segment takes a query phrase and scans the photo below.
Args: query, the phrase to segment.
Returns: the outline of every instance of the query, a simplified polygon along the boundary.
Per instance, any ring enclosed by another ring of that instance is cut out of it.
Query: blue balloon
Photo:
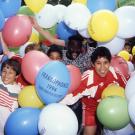
[[[87,6],[88,8],[92,13],[98,10],[105,9],[113,11],[117,8],[117,1],[115,0],[87,0]]]
[[[54,103],[60,101],[66,94],[70,85],[70,75],[66,66],[66,65],[61,62],[57,61],[53,61],[51,62],[50,62],[42,68],[41,69],[38,74],[36,78],[36,87],[37,93],[38,95],[45,104]]]
[[[16,15],[18,11],[21,6],[21,4],[22,0],[0,0],[0,8],[3,13],[5,18],[7,18],[11,16]]]
[[[3,14],[1,10],[0,11],[0,32],[4,26],[5,22],[5,19]]]
[[[42,110],[40,110],[36,108],[20,108],[18,109],[17,109],[12,113],[11,114],[7,120],[5,127],[5,134],[8,135],[38,135],[39,131],[38,133],[38,123],[39,115],[41,111]]]
[[[57,26],[56,32],[59,38],[63,40],[67,41],[70,36],[78,34],[77,33],[77,31],[70,29],[64,22],[60,22]]]

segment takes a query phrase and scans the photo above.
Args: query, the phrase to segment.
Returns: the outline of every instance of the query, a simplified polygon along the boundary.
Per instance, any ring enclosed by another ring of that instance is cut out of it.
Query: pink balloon
[[[15,48],[13,47],[18,47],[22,45],[28,41],[31,35],[32,31],[32,25],[30,19],[29,20],[28,16],[22,15],[16,15],[18,16],[14,16],[10,18],[6,21],[2,32],[3,38],[7,45],[10,47]]]
[[[44,54],[45,53],[38,51],[34,50],[32,51],[31,51],[27,53],[26,54],[23,58],[22,61],[22,68],[21,66],[22,70],[22,73],[24,77],[29,83],[33,84],[35,83],[35,79],[39,71],[42,67],[43,66],[49,62],[50,61],[51,61],[48,56]]]
[[[127,78],[129,77],[129,71],[127,62],[121,57],[119,56],[114,56],[113,58],[112,56],[111,64],[112,68],[113,66],[116,72],[118,71],[122,73],[126,79]]]
[[[70,87],[68,91],[68,93],[72,93],[73,91],[77,89],[81,82],[81,73],[79,68],[73,65],[67,65],[67,67],[70,73],[71,82]]]

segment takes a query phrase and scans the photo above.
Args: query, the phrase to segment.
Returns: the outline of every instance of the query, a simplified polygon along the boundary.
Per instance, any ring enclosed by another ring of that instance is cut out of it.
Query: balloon
[[[22,68],[22,73],[24,77],[29,83],[33,84],[35,83],[35,79],[38,73],[42,66],[43,66],[49,62],[50,60],[48,56],[42,52],[34,50],[32,51],[31,51],[27,53],[26,54],[23,58],[22,61],[22,66],[21,64]]]
[[[130,118],[134,125],[135,123],[135,95],[133,95],[130,99],[129,101],[128,108]]]
[[[129,115],[128,112],[128,105],[126,99],[118,96],[109,96],[111,97],[107,97],[102,100],[99,104],[97,108],[97,115],[98,119],[104,126],[105,127],[111,130],[118,130],[126,126],[130,121]]]
[[[39,36],[39,34],[33,27],[32,32],[30,38],[28,41],[28,42],[39,43],[39,39],[40,41]]]
[[[102,134],[107,135],[132,135],[130,134],[134,132],[134,129],[133,124],[129,123],[128,125],[123,128],[122,128],[119,130],[112,130],[104,129],[104,133]]]
[[[98,10],[106,9],[109,10],[114,11],[116,9],[117,5],[117,4],[116,0],[108,0],[110,1],[106,0],[87,0],[87,6],[88,8],[92,13]]]
[[[57,14],[58,19],[57,17],[58,20],[57,21],[58,23],[64,20],[65,13],[67,8],[66,7],[66,6],[59,4],[55,6],[54,5],[55,11]]]
[[[39,118],[38,129],[39,127],[39,133],[43,135],[56,135],[54,134],[61,135],[77,135],[78,125],[77,117],[76,116],[72,110],[68,107],[65,105],[57,103],[52,103],[54,104],[51,104],[45,107],[41,112]]]
[[[57,61],[53,61],[51,62],[50,62],[42,68],[41,69],[38,74],[36,78],[36,88],[38,95],[45,104],[47,104],[57,102],[59,101],[66,95],[70,85],[70,75],[66,66],[66,65],[61,62]]]
[[[2,13],[0,9],[0,32],[4,26],[5,20],[3,13]]]
[[[21,6],[21,4],[22,0],[0,0],[0,9],[3,13],[5,18],[7,18],[13,16],[17,14],[17,12]]]
[[[87,1],[88,0],[73,0],[72,3],[78,3],[86,5]]]
[[[85,29],[87,28],[88,22],[91,16],[91,14],[87,7],[85,5],[78,3],[73,3],[67,7],[66,12],[64,17],[64,21],[66,25],[72,29],[76,30],[80,30]]]
[[[70,36],[78,34],[77,33],[77,31],[70,29],[67,25],[66,26],[64,22],[60,22],[57,27],[56,32],[59,38],[63,40],[66,40],[67,41]]]
[[[123,50],[119,52],[118,55],[119,56],[123,58],[124,60],[128,61],[130,59],[130,55],[127,51]]]
[[[18,16],[14,16],[10,18],[6,21],[2,32],[3,38],[6,43],[9,47],[14,47],[12,48],[20,46],[28,41],[32,31],[32,26],[30,21],[28,17],[24,15],[16,15]]]
[[[122,38],[129,38],[135,36],[135,28],[134,30],[135,22],[135,7],[133,6],[122,6],[124,7],[117,8],[115,12],[114,13],[117,17],[119,22],[119,26],[118,30],[117,35],[118,36]]]
[[[127,61],[129,72],[130,73],[132,73],[135,69],[133,63],[131,61]]]
[[[32,86],[25,86],[21,91],[19,94],[18,98],[18,102],[21,107],[30,107],[37,108],[41,108],[45,105],[43,103],[38,96],[36,92],[35,87],[31,85]]]
[[[40,111],[39,109],[33,108],[21,108],[17,109],[13,112],[11,114],[8,118],[5,126],[5,134],[8,135],[37,135],[38,133],[38,122]]]
[[[123,49],[125,44],[125,40],[118,37],[114,37],[111,41],[105,42],[98,42],[98,46],[103,46],[109,49],[112,55],[116,55]]]
[[[106,42],[114,38],[117,33],[118,29],[118,20],[116,15],[112,12],[108,10],[98,10],[100,11],[96,11],[92,16],[89,22],[88,29],[88,31],[90,35],[95,41],[102,42]]]
[[[54,6],[50,5],[51,4],[46,4],[42,10],[38,13],[35,15],[37,21],[40,26],[44,28],[50,28],[56,24],[58,19],[57,14],[55,10]]]
[[[112,56],[111,65],[115,70],[117,72],[122,73],[120,74],[124,75],[125,78],[128,78],[129,76],[129,71],[127,63],[122,57],[118,56],[114,56],[113,58]]]
[[[69,69],[71,83],[69,88],[68,93],[71,93],[78,88],[81,82],[81,73],[79,68],[73,65],[67,65],[68,71]]]
[[[133,74],[127,82],[125,89],[125,93],[127,100],[130,100],[131,99],[134,94],[135,96],[135,89],[134,91],[135,85],[135,73],[134,76]]]
[[[133,46],[132,51],[132,55],[135,55],[135,46]]]
[[[30,9],[28,6],[21,6],[18,12],[16,13],[21,14],[30,16],[34,16],[34,14]]]
[[[90,35],[88,33],[88,29],[83,29],[85,30],[79,30],[78,33],[82,36],[86,38],[90,38]]]
[[[124,88],[121,87],[116,84],[112,84],[110,85],[103,90],[102,95],[102,96],[100,97],[105,98],[109,96],[116,96],[125,97],[125,93]]]
[[[24,0],[26,5],[35,13],[37,13],[44,7],[47,2],[47,0]]]

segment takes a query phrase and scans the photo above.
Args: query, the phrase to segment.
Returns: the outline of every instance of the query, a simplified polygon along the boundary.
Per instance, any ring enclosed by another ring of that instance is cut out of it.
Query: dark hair
[[[58,52],[59,53],[61,58],[63,57],[61,49],[56,45],[54,44],[52,45],[51,46],[47,52],[47,54],[49,57],[51,53],[54,52]]]
[[[7,66],[7,65],[12,67],[12,68],[16,73],[16,75],[19,75],[21,72],[21,65],[17,60],[13,59],[9,59],[5,61],[2,63],[1,70],[2,73],[3,69],[3,68]]]
[[[94,51],[91,56],[91,60],[93,64],[95,63],[97,59],[103,57],[109,60],[110,63],[112,57],[110,52],[108,48],[101,46],[103,47],[97,47]]]
[[[82,41],[85,39],[83,37],[78,34],[79,35],[74,35],[68,38],[68,45],[77,44],[81,49],[82,45]]]

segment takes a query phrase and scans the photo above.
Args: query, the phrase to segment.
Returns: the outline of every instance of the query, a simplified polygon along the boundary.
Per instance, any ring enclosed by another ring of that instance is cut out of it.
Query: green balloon
[[[15,54],[19,54],[19,51],[20,47],[16,47],[18,48],[9,48],[10,53],[11,52],[14,52]]]
[[[34,16],[34,13],[26,6],[21,6],[17,14],[21,14],[30,16]]]
[[[116,96],[112,96],[108,97],[102,100],[99,104],[97,108],[97,116],[99,121],[107,128],[111,130],[118,130],[124,127],[130,122],[130,118],[128,112],[128,104],[125,98],[120,97]]]

